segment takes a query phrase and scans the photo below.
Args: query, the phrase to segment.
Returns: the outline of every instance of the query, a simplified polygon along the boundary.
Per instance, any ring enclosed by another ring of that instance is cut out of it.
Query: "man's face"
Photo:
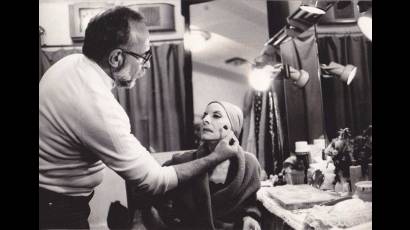
[[[132,88],[135,84],[136,80],[143,77],[145,74],[147,69],[150,68],[150,62],[148,61],[144,63],[144,58],[135,57],[129,54],[123,52],[122,54],[124,59],[123,65],[118,68],[114,69],[113,73],[115,81],[115,86],[123,88]],[[149,38],[149,33],[144,23],[132,21],[130,23],[130,35],[129,46],[126,50],[143,56],[150,49]]]
[[[201,139],[205,141],[218,140],[219,140],[225,137],[221,135],[219,130],[223,128],[225,126],[230,130],[231,130],[231,126],[229,120],[229,119],[224,109],[220,104],[216,103],[212,103],[207,106],[202,119],[201,134]]]

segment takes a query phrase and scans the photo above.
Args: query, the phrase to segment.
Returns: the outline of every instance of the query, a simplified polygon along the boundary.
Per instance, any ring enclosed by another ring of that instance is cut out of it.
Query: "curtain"
[[[161,46],[152,46],[153,57],[151,61],[151,67],[143,78],[137,80],[135,87],[131,89],[114,89],[114,93],[130,118],[132,132],[144,146],[152,152],[159,152],[166,151],[181,150],[183,146],[183,141],[192,122],[187,120],[187,113],[193,113],[192,105],[187,107],[185,93],[185,83],[183,70],[184,58],[184,49],[182,44],[162,44]]]
[[[40,46],[39,51],[39,81],[40,81],[42,77],[47,70],[51,65],[51,64],[49,60],[44,52]]]
[[[281,112],[279,108],[277,94],[272,86],[267,92],[249,91],[245,98],[244,115],[244,124],[241,142],[244,150],[255,154],[261,166],[268,175],[278,173],[281,169],[282,162],[284,158],[284,153],[283,144],[284,146],[283,126],[281,118]]]
[[[334,138],[338,135],[337,130],[348,127],[351,131],[353,136],[359,134],[372,123],[372,49],[371,42],[367,40],[364,36],[351,34],[352,35],[319,35],[318,43],[319,49],[319,55],[320,63],[324,64],[328,64],[333,61],[343,65],[347,64],[351,64],[357,67],[357,72],[355,77],[348,87],[345,83],[333,78],[322,78],[322,88],[324,105],[325,123],[325,127],[329,138]]]
[[[39,81],[40,81],[43,75],[50,66],[50,63],[41,47],[42,42],[41,35],[41,31],[39,34]]]

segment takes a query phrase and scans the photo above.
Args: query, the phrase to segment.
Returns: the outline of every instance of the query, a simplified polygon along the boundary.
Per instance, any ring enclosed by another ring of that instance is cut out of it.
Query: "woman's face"
[[[221,135],[219,130],[226,126],[228,130],[232,129],[227,115],[225,110],[224,109],[220,104],[216,103],[212,103],[207,106],[202,118],[201,133],[201,139],[205,141],[215,140],[219,140],[223,138],[224,138],[224,133],[226,133],[227,132],[222,132],[223,134]]]

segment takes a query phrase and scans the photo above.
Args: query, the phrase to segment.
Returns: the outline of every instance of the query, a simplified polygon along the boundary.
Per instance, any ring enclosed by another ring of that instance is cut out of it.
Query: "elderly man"
[[[82,54],[69,55],[56,63],[44,74],[39,86],[39,184],[40,228],[89,228],[88,219],[90,211],[89,204],[94,188],[102,182],[105,164],[123,178],[136,185],[138,194],[160,194],[170,190],[187,181],[192,177],[202,173],[234,155],[238,148],[238,142],[233,133],[224,129],[218,132],[228,132],[227,137],[220,141],[214,152],[203,158],[190,162],[162,168],[131,133],[129,120],[125,112],[111,92],[112,87],[121,87],[132,88],[137,78],[141,78],[150,66],[149,61],[151,56],[149,40],[149,33],[141,15],[127,7],[117,7],[108,10],[92,19],[86,30]],[[233,145],[231,139],[235,140]]]

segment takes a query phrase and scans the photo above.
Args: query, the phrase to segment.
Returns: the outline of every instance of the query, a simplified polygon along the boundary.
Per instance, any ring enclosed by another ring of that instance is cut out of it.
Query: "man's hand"
[[[180,164],[173,166],[176,172],[178,179],[178,184],[183,183],[196,176],[204,173],[209,170],[213,168],[220,163],[235,155],[240,149],[239,142],[231,130],[223,129],[219,131],[222,138],[215,148],[214,152],[204,157],[197,159],[193,161]]]
[[[239,150],[239,141],[231,130],[225,130],[221,129],[220,132],[221,137],[225,136],[219,142],[215,148],[213,153],[211,154],[216,154],[220,160],[225,160],[235,155]]]
[[[243,218],[243,230],[261,230],[259,223],[254,219],[252,217],[246,216],[244,217]]]

